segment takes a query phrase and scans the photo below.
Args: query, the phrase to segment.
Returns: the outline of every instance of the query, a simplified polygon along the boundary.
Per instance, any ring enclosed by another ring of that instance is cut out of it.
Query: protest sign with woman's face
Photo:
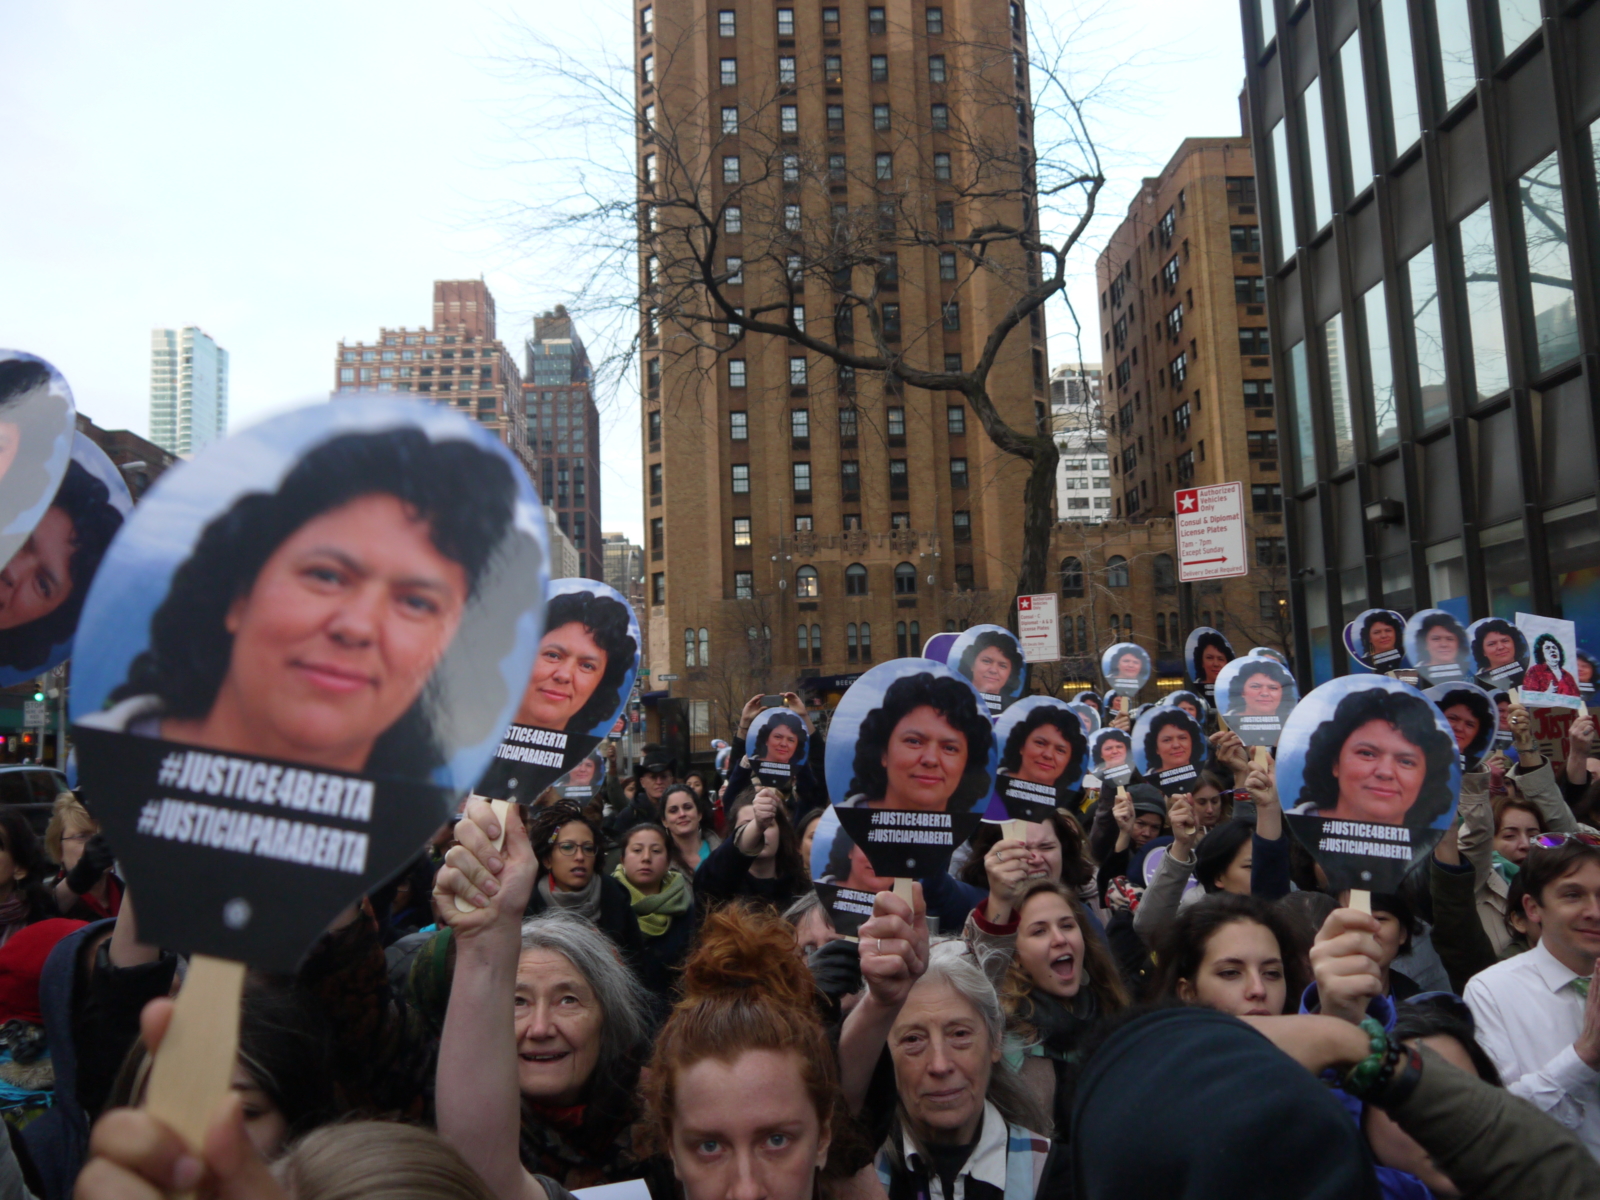
[[[1522,683],[1522,702],[1529,707],[1558,707],[1581,708],[1585,705],[1575,671],[1580,664],[1577,652],[1575,624],[1571,621],[1518,612],[1516,616],[1517,629],[1531,642],[1530,665]]]
[[[830,805],[818,820],[812,838],[810,860],[807,865],[815,887],[829,913],[836,932],[846,936],[854,936],[861,922],[872,915],[874,895],[892,889],[894,878],[876,874],[866,854],[841,825],[838,811]]]
[[[949,651],[960,635],[960,633],[944,631],[929,636],[924,642],[921,653],[922,657],[948,664]]]
[[[1457,738],[1447,718],[1431,700],[1403,682],[1381,676],[1363,675],[1335,679],[1308,693],[1291,715],[1280,738],[1277,765],[1278,790],[1292,829],[1325,870],[1334,886],[1379,891],[1394,891],[1409,865],[1429,852],[1447,826],[1461,786]]]
[[[1287,669],[1272,658],[1252,654],[1233,659],[1220,673],[1216,683],[1217,699],[1229,727],[1238,734],[1245,745],[1276,745],[1285,720],[1299,698],[1297,685]]]
[[[501,799],[534,797],[593,750],[613,726],[625,706],[637,673],[642,639],[633,609],[619,593],[600,581],[564,577],[550,584],[545,631],[513,724],[476,789],[479,794]]]
[[[1436,704],[1450,725],[1464,771],[1476,771],[1495,743],[1499,722],[1498,707],[1491,693],[1472,683],[1441,684],[1423,693]]]
[[[112,540],[134,505],[121,473],[98,446],[80,432],[73,440],[72,460],[43,518],[0,572],[0,687],[23,682],[55,667],[70,656],[77,624],[95,575]]]
[[[1510,622],[1496,616],[1475,621],[1466,631],[1477,680],[1486,687],[1513,688],[1520,686],[1528,665],[1529,652],[1526,637]]]
[[[1182,709],[1203,726],[1209,713],[1209,706],[1201,696],[1191,690],[1178,690],[1167,694],[1164,702]]]
[[[1406,662],[1404,645],[1405,617],[1391,610],[1377,608],[1366,610],[1356,616],[1344,629],[1345,650],[1362,666],[1376,672],[1383,673],[1403,667]]]
[[[1011,819],[1043,821],[1057,808],[1068,807],[1087,764],[1087,742],[1080,720],[1067,705],[1051,697],[1028,697],[1011,708],[996,722],[995,735],[1001,749],[996,791]]]
[[[1595,694],[1597,678],[1600,674],[1595,657],[1587,650],[1580,648],[1577,652],[1577,679],[1581,695],[1586,705],[1590,705]]]
[[[1092,690],[1083,690],[1074,695],[1072,702],[1085,704],[1094,708],[1098,714],[1102,710],[1102,702],[1100,696]]]
[[[1451,682],[1470,677],[1471,663],[1466,631],[1457,619],[1449,613],[1439,609],[1424,609],[1413,615],[1407,623],[1404,638],[1405,653],[1425,682],[1432,684]]]
[[[1213,697],[1215,681],[1222,668],[1235,657],[1232,646],[1221,632],[1213,628],[1201,626],[1190,632],[1185,643],[1185,668],[1190,682],[1208,698]]]
[[[949,820],[971,816],[974,825],[991,793],[998,755],[992,724],[971,684],[945,666],[926,659],[899,659],[874,667],[851,685],[830,721],[825,768],[830,795],[845,797],[836,803],[848,830],[883,875],[912,875],[907,859],[915,859],[918,875],[931,869],[942,847],[945,861],[961,839],[950,840],[958,825],[971,831],[967,822]],[[870,837],[868,827],[878,832],[903,823],[891,813],[943,814],[947,820],[913,823],[919,829],[944,835],[942,839],[919,842]]]
[[[1089,742],[1090,758],[1094,774],[1104,782],[1124,783],[1133,776],[1132,738],[1130,733],[1106,726],[1092,735]]]
[[[970,681],[985,703],[991,716],[996,716],[1022,695],[1026,680],[1026,667],[1019,642],[1009,630],[996,625],[979,625],[970,628],[958,636],[949,648],[948,663],[960,675]]]
[[[808,754],[808,733],[804,722],[798,714],[786,708],[770,708],[762,711],[752,722],[745,741],[745,753],[761,781],[782,788],[790,784],[795,769],[806,762]]]
[[[1129,642],[1121,642],[1113,645],[1103,652],[1101,659],[1101,671],[1111,689],[1122,695],[1135,695],[1144,687],[1152,673],[1152,665],[1148,652],[1136,644]]]
[[[140,880],[179,876],[200,901],[171,909],[149,885],[140,886],[141,912],[177,944],[256,962],[282,962],[304,926],[275,913],[272,921],[239,920],[274,890],[305,896],[307,912],[322,912],[315,899],[359,894],[361,880],[397,867],[444,820],[487,762],[519,699],[506,681],[528,676],[538,639],[547,570],[542,514],[525,476],[498,441],[448,410],[388,399],[347,401],[292,412],[221,441],[162,478],[113,543],[83,610],[72,701],[81,770],[118,849]],[[211,902],[213,889],[229,890],[243,907]],[[306,875],[286,889],[285,862]],[[248,805],[242,809],[211,805],[216,797]]]
[[[1083,703],[1074,701],[1068,703],[1067,708],[1078,716],[1084,734],[1086,738],[1100,728],[1100,715],[1098,707]]]
[[[72,394],[63,377],[46,361],[20,351],[0,350],[0,564],[9,563],[47,514],[67,472],[75,440],[75,411]]]
[[[1147,780],[1153,782],[1166,794],[1191,791],[1195,780],[1208,755],[1209,745],[1199,724],[1181,708],[1163,705],[1153,708],[1140,717],[1133,730],[1132,745],[1135,765]]]

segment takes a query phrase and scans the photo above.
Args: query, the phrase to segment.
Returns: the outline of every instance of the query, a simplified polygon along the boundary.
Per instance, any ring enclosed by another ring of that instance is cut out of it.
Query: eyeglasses
[[[1532,840],[1533,845],[1551,849],[1558,848],[1569,841],[1576,841],[1583,845],[1600,847],[1600,836],[1579,831],[1570,832],[1554,832],[1542,834]]]
[[[580,855],[584,857],[594,857],[598,849],[593,842],[578,843],[570,841],[563,841],[555,845],[555,851],[565,857],[572,857]]]
[[[84,832],[85,833],[67,834],[63,834],[61,838],[62,842],[85,842],[94,836],[92,833]]]

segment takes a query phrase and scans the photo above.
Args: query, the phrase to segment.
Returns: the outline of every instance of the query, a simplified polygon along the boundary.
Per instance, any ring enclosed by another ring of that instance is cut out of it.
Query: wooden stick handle
[[[913,879],[904,877],[895,877],[893,883],[893,894],[914,909]]]
[[[1271,761],[1270,754],[1267,747],[1262,745],[1253,746],[1251,757],[1252,765],[1264,769],[1270,767]]]
[[[202,1149],[205,1133],[219,1103],[229,1095],[237,1060],[240,1004],[246,969],[245,964],[196,954],[192,959],[176,1001],[172,1019],[153,1062],[146,1098],[146,1108],[180,1135],[197,1154]]]
[[[1009,840],[1026,840],[1027,834],[1027,822],[1016,819],[1007,819],[1002,824],[1002,837]]]
[[[506,832],[507,815],[512,803],[506,800],[491,800],[489,803],[500,828],[500,834],[493,842],[494,849],[498,851],[503,849]],[[458,911],[465,912],[474,911],[474,906],[458,895],[453,897],[453,902]]]
[[[1363,889],[1352,889],[1350,893],[1349,907],[1354,910],[1369,915],[1371,914],[1371,900],[1370,891]]]

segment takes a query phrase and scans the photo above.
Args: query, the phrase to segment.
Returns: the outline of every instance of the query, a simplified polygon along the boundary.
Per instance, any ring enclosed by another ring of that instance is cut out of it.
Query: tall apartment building
[[[1600,634],[1600,516],[1596,509],[1596,406],[1600,401],[1600,212],[1596,205],[1596,152],[1600,147],[1600,8],[1558,0],[1380,0],[1245,0],[1242,6],[1252,131],[1259,161],[1267,290],[1279,390],[1292,596],[1301,655],[1319,681],[1348,669],[1339,630],[1364,607],[1445,608],[1464,621],[1522,610],[1572,619],[1590,645]]]
[[[1141,574],[1150,575],[1157,609],[1143,616],[1130,604],[1119,616],[1123,627],[1136,616],[1136,639],[1159,658],[1176,659],[1186,629],[1208,623],[1228,633],[1239,651],[1256,644],[1286,647],[1289,622],[1287,574],[1270,355],[1251,144],[1245,137],[1186,138],[1159,176],[1147,179],[1099,259],[1100,313],[1113,518],[1135,523],[1173,516],[1176,490],[1238,480],[1245,487],[1249,576],[1179,587],[1171,548],[1126,559],[1113,571],[1118,587],[1139,587]]]
[[[534,318],[534,331],[525,344],[526,370],[522,388],[530,455],[539,466],[534,478],[546,505],[554,511],[558,527],[569,537],[581,557],[581,577],[601,579],[604,566],[600,513],[599,415],[592,395],[592,367],[582,341],[564,307]]]
[[[152,330],[150,440],[170,453],[190,456],[227,433],[229,354],[200,328],[189,326],[178,329],[158,329]]]
[[[1057,473],[1057,511],[1059,519],[1073,521],[1102,521],[1109,518],[1112,505],[1107,445],[1101,402],[1102,390],[1100,364],[1062,363],[1052,369],[1050,379],[1050,410],[1052,427],[1060,456]]]
[[[495,302],[482,280],[436,281],[433,286],[433,319],[429,327],[382,328],[374,342],[339,342],[335,367],[335,395],[387,391],[419,394],[421,398],[454,407],[491,430],[511,449],[532,476],[534,469],[527,441],[520,374],[512,353],[496,335]]]
[[[603,534],[604,566],[603,582],[642,608],[644,593],[643,547],[630,542],[625,533],[607,532]]]
[[[642,226],[640,274],[648,296],[683,295],[702,276],[685,268],[678,226],[689,217],[661,197],[694,193],[714,216],[715,270],[731,306],[781,315],[867,353],[881,340],[911,366],[940,371],[976,361],[990,328],[1033,268],[1005,244],[995,247],[995,269],[972,271],[937,231],[958,235],[988,220],[1024,221],[1022,203],[993,198],[1032,136],[1023,4],[998,0],[944,7],[919,0],[861,6],[759,4],[746,0],[653,0],[636,8]],[[872,661],[918,652],[927,635],[977,619],[1005,619],[1021,558],[1023,463],[994,449],[959,393],[925,391],[845,368],[791,340],[660,319],[648,301],[642,317],[647,584],[653,669],[680,675],[673,694],[723,706],[792,679],[826,705]],[[1005,342],[989,387],[1005,420],[1025,430],[1048,430],[1043,322],[1040,316]],[[867,244],[869,257],[839,268],[830,247]],[[988,170],[990,198],[972,181]]]

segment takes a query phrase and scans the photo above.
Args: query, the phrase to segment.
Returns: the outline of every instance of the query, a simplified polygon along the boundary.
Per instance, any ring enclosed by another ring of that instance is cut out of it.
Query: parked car
[[[23,811],[35,831],[42,838],[49,822],[54,801],[59,792],[69,790],[66,776],[54,768],[37,765],[20,764],[0,766],[0,803]]]

